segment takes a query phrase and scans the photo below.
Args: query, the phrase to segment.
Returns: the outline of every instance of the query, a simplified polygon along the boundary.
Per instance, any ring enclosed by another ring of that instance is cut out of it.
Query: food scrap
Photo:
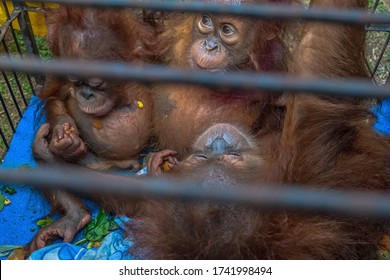
[[[137,101],[137,105],[141,110],[144,106],[144,105],[142,101]]]
[[[72,126],[71,128],[65,131],[65,133],[69,136],[74,130],[74,129]]]
[[[102,122],[98,121],[94,121],[93,123],[93,127],[96,129],[100,129],[104,127],[103,126]]]
[[[95,241],[97,242],[93,242],[91,246],[93,248],[99,248],[101,245],[101,241]]]
[[[162,168],[164,172],[169,171],[170,170],[169,163],[168,161],[164,161],[163,165],[162,163]]]

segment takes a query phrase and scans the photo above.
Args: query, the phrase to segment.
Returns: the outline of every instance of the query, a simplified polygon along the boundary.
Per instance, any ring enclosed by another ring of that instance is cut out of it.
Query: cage
[[[23,2],[15,2],[3,0],[0,12],[0,22],[2,23],[0,29],[1,52],[10,57],[34,57],[44,60],[50,60],[52,56],[45,42],[45,32],[46,32],[43,14],[45,6],[56,7],[58,4],[50,4]],[[1,138],[0,147],[0,155],[3,162],[9,149],[18,125],[30,103],[31,99],[38,95],[44,83],[45,79],[44,75],[38,74],[21,74],[15,71],[8,71],[2,70],[2,78],[0,81],[0,99],[1,105],[0,116],[0,134]],[[378,24],[366,24],[366,33],[366,65],[374,83],[380,86],[388,85],[390,77],[390,50],[389,46],[390,40],[390,25]],[[370,12],[373,14],[387,13],[390,9],[390,1],[384,0],[372,0],[370,3]]]

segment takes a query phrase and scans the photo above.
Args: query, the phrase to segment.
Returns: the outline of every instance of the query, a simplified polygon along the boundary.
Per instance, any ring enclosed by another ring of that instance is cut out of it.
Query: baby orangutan
[[[265,210],[236,205],[211,202],[169,201],[152,201],[144,202],[142,214],[134,218],[128,225],[128,238],[135,243],[129,252],[132,256],[142,259],[350,259],[375,257],[376,246],[383,233],[380,222],[315,214],[302,214],[279,210]],[[269,143],[259,144],[248,134],[229,124],[218,124],[211,127],[198,138],[193,147],[193,153],[180,163],[175,159],[176,151],[166,150],[156,153],[149,158],[148,169],[150,174],[178,180],[196,185],[200,188],[232,189],[261,188],[261,184],[274,179],[275,166],[281,167]],[[348,178],[343,181],[347,187]],[[386,181],[390,182],[388,173]],[[306,169],[311,168],[306,164]],[[163,174],[163,169],[168,171]]]
[[[139,170],[138,157],[140,153],[148,144],[151,132],[152,118],[152,100],[148,86],[133,82],[119,82],[97,78],[82,79],[70,75],[67,79],[54,78],[47,81],[40,96],[46,102],[47,122],[38,130],[33,147],[34,156],[41,163],[62,165],[71,162],[96,170],[104,170],[115,168]],[[153,29],[141,22],[130,10],[109,10],[61,6],[61,8],[49,11],[47,15],[47,41],[55,57],[73,59],[80,63],[85,60],[108,61],[122,61],[141,63],[149,57],[147,46],[153,35]],[[31,251],[44,247],[57,237],[63,237],[65,242],[70,242],[76,233],[90,221],[91,217],[87,208],[76,195],[60,190],[45,190],[44,193],[51,203],[54,211],[61,211],[64,216],[38,232],[29,246]],[[130,201],[120,197],[108,197],[95,194],[91,196],[107,211],[132,215],[136,208]]]
[[[76,162],[83,158],[82,164],[97,170],[105,170],[113,167],[138,169],[140,167],[137,159],[140,152],[148,143],[151,131],[151,118],[152,102],[149,88],[141,84],[130,82],[121,82],[109,81],[98,78],[81,79],[70,75],[67,80],[59,79],[50,79],[45,85],[40,96],[46,103],[47,116],[50,129],[49,149],[58,160],[72,161]],[[46,39],[55,57],[75,59],[79,59],[80,63],[84,60],[109,61],[126,61],[136,63],[142,63],[148,53],[146,46],[148,42],[152,38],[153,32],[148,25],[143,24],[131,11],[104,10],[84,8],[62,7],[48,12],[46,17],[48,31]],[[37,158],[41,157],[39,149],[35,154]],[[88,149],[89,153],[87,159],[83,159]]]

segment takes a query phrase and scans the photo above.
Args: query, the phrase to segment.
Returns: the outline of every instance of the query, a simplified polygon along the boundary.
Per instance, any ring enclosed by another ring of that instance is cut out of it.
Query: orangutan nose
[[[89,100],[94,97],[94,91],[90,88],[92,87],[87,86],[83,86],[81,90],[81,94],[84,99]]]
[[[228,150],[232,149],[231,148],[231,144],[230,146],[228,142],[227,143],[223,137],[218,137],[212,142],[209,148],[215,155],[220,155],[227,154]]]
[[[205,46],[207,51],[209,52],[217,50],[219,50],[219,46],[218,41],[215,37],[210,38],[212,39],[207,39],[206,42]]]

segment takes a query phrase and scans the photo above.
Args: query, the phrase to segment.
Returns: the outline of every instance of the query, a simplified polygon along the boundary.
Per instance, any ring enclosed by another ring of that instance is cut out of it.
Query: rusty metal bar
[[[68,167],[68,168],[39,167],[28,169],[18,169],[0,168],[0,182],[26,184],[48,188],[61,188],[80,193],[86,193],[117,194],[137,198],[174,199],[200,201],[209,201],[227,203],[232,203],[269,209],[287,209],[301,211],[309,210],[317,214],[338,214],[350,216],[359,216],[381,218],[390,218],[390,194],[364,191],[355,191],[325,190],[321,188],[310,188],[306,186],[281,186],[261,185],[222,190],[197,185],[191,182],[169,181],[163,178],[153,179],[146,177],[131,177],[97,172],[81,168]]]
[[[315,21],[336,22],[340,23],[365,25],[370,23],[375,24],[390,24],[390,16],[387,14],[369,14],[368,11],[356,10],[320,9],[306,9],[299,7],[284,5],[224,5],[208,2],[190,1],[186,2],[178,1],[162,1],[156,0],[152,1],[136,0],[131,1],[127,0],[59,0],[51,2],[66,5],[75,5],[101,7],[122,8],[126,7],[167,11],[196,12],[219,14],[229,14],[238,16],[253,17],[269,20],[288,20],[301,19]],[[50,2],[44,0],[38,0],[37,2]],[[24,2],[21,0],[15,0],[12,2]]]
[[[17,19],[21,30],[25,46],[26,46],[26,51],[28,55],[33,56],[39,57],[39,52],[35,39],[30,20],[29,16],[27,11],[24,10],[24,2],[22,2],[12,1],[16,3],[13,3],[15,11],[20,11],[20,12]],[[40,75],[35,75],[34,78],[37,84],[43,84],[45,78]]]
[[[78,76],[82,78],[91,77],[97,77],[109,79],[126,81],[127,80],[151,83],[181,83],[198,84],[206,86],[221,87],[229,87],[233,89],[241,89],[245,91],[260,90],[275,92],[304,92],[308,93],[362,97],[365,96],[390,97],[390,86],[377,87],[371,81],[355,79],[349,79],[339,80],[320,78],[310,79],[297,77],[285,74],[259,73],[244,72],[224,73],[217,73],[210,75],[210,72],[200,72],[177,70],[157,65],[139,66],[129,64],[112,62],[96,62],[76,60],[63,60],[59,59],[54,61],[42,62],[37,59],[11,59],[4,57],[0,57],[0,70],[21,72],[28,73],[39,73],[65,76],[66,75]]]

